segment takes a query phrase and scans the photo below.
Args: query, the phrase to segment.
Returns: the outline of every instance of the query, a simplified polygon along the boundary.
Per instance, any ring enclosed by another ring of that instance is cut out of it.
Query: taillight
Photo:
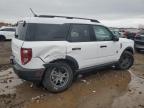
[[[26,64],[31,60],[32,56],[32,49],[26,48],[21,48],[21,62],[24,66]]]

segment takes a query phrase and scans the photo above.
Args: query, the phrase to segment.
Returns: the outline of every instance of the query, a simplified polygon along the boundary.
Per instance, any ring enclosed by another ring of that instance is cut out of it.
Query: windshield
[[[67,32],[67,28],[65,24],[44,24],[30,23],[26,24],[22,23],[19,23],[16,31],[16,35],[18,36],[18,39],[28,41],[58,41],[65,40]]]

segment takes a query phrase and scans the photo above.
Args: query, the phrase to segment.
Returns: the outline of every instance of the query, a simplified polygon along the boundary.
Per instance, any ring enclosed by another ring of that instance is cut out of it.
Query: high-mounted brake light
[[[21,62],[24,66],[26,64],[31,60],[32,56],[32,49],[28,48],[21,48]]]

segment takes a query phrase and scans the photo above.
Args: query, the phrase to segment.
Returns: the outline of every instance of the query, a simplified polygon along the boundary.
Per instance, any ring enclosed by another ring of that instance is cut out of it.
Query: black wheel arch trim
[[[134,49],[132,47],[129,47],[125,48],[126,49],[122,52],[128,51],[132,53],[133,55],[134,53]]]
[[[79,67],[78,63],[76,59],[70,56],[66,56],[66,59],[72,61],[74,64],[76,69],[77,69],[78,71]]]
[[[47,67],[55,65],[55,62],[60,61],[71,61],[69,62],[73,63],[73,65],[76,71],[77,69],[78,71],[79,67],[78,63],[76,59],[70,56],[66,56],[66,58],[64,59],[57,59],[48,63],[44,64],[44,67],[49,68]]]
[[[125,51],[128,51],[132,53],[133,55],[134,53],[134,49],[132,47],[128,47],[124,49],[120,56],[118,63],[119,63],[121,57]]]

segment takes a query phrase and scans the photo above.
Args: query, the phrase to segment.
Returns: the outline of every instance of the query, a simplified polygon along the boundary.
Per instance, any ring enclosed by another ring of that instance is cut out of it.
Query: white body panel
[[[68,43],[67,46],[67,55],[72,57],[76,59],[78,62],[80,70],[82,68],[84,68],[92,66],[99,65],[112,62],[115,62],[119,60],[120,56],[125,49],[129,46],[129,47],[134,46],[134,42],[130,40],[120,38],[120,40],[115,42],[113,41],[97,42],[84,42],[72,43]],[[72,48],[81,48],[81,50],[72,51]],[[100,48],[100,46],[102,46],[105,45],[108,47]],[[122,49],[120,45],[120,44],[122,43]]]
[[[24,42],[17,39],[13,39],[12,44],[12,50],[16,60],[21,66],[25,68],[32,69],[44,68],[44,66],[43,65],[52,61],[60,59],[65,59],[67,55],[73,58],[78,62],[79,68],[80,69],[92,66],[99,65],[107,63],[114,62],[118,61],[121,55],[125,48],[130,47],[134,45],[134,42],[130,40],[121,38],[120,39],[118,42],[109,41],[103,42],[84,42],[72,43],[65,41],[56,41],[38,42]],[[21,63],[20,50],[21,46],[23,48],[31,48],[33,53],[32,54],[32,60],[28,63],[26,65],[22,65]],[[72,48],[79,48],[80,46],[81,50],[74,50],[73,52]],[[105,48],[100,48],[101,45],[107,45],[107,47]],[[122,49],[120,46],[121,42],[122,44]]]
[[[92,66],[99,65],[105,63],[116,61],[116,47],[112,47],[112,43],[114,42],[81,42],[77,43],[69,43],[67,47],[68,51],[67,49],[67,55],[68,55],[74,58],[78,61],[79,67],[80,68],[84,68]],[[81,48],[81,50],[72,51],[72,48]],[[107,45],[107,48],[100,48],[101,45]]]
[[[41,68],[45,67],[42,65],[58,59],[65,59],[66,55],[66,42],[64,41],[58,42],[60,41],[44,41],[42,42],[24,42],[23,46],[21,47],[26,48],[31,48],[33,53],[32,54],[33,59],[37,59],[36,58],[42,61],[37,65],[35,62],[31,63],[31,61],[27,64],[22,66],[25,68]]]

